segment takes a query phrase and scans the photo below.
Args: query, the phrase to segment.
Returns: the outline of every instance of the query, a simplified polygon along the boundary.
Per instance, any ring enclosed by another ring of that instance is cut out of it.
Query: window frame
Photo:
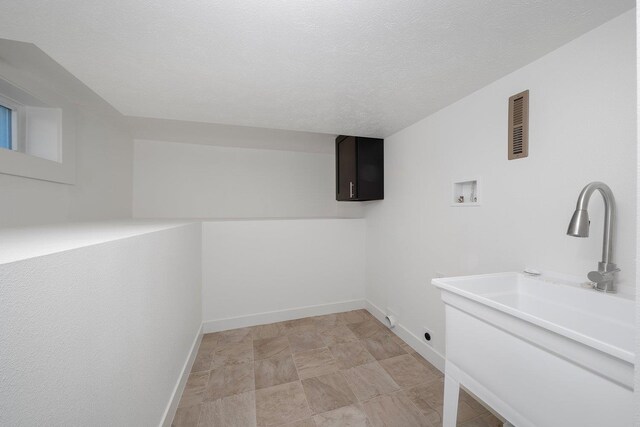
[[[76,174],[75,163],[76,107],[65,98],[56,92],[42,86],[40,81],[23,80],[25,73],[13,75],[3,68],[3,64],[0,60],[0,104],[6,102],[15,113],[16,127],[12,131],[12,149],[0,149],[0,174],[11,175],[71,185],[75,184]],[[59,154],[58,160],[52,160],[26,153],[26,136],[28,132],[28,111],[30,107],[43,108],[50,108],[58,111],[59,119],[59,128],[56,136]],[[12,81],[8,79],[13,77],[19,77]],[[22,88],[30,87],[29,91]],[[19,71],[14,69],[9,71]]]
[[[0,106],[10,110],[11,112],[11,147],[4,150],[20,151],[23,146],[20,142],[20,137],[22,133],[19,130],[20,125],[23,120],[24,111],[21,105],[13,100],[5,96],[0,93]]]

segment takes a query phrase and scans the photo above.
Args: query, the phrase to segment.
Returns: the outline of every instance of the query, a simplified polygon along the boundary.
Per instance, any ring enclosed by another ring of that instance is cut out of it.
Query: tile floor
[[[379,322],[364,309],[348,312],[307,318],[209,334],[204,337],[173,423],[174,427],[201,426],[287,426],[291,427],[334,426],[396,426],[400,427],[423,426],[441,426],[443,398],[443,375]],[[460,427],[497,427],[503,424],[469,395],[461,391],[458,419]]]

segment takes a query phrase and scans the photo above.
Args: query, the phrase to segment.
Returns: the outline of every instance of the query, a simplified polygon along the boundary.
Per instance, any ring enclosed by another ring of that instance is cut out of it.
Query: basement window
[[[14,107],[10,106],[8,102],[0,98],[0,148],[12,150],[14,148],[16,139],[17,117],[17,112]]]
[[[47,95],[41,98],[0,77],[0,173],[68,184],[72,184],[74,180],[73,136],[75,132],[70,107],[62,100]]]
[[[55,162],[61,162],[61,113],[60,109],[47,106],[41,103],[26,99],[30,103],[16,101],[0,94],[0,148],[11,150]]]

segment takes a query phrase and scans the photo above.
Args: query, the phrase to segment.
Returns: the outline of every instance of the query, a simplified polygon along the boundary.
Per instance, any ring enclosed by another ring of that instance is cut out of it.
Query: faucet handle
[[[591,271],[586,275],[593,284],[593,288],[597,291],[604,292],[616,292],[616,287],[613,281],[613,276],[617,271],[621,270],[615,266],[614,268],[608,271]]]
[[[613,281],[613,274],[621,270],[616,268],[609,271],[593,271],[589,272],[587,276],[589,280],[595,283],[600,283],[609,281]]]
[[[593,284],[594,289],[598,291],[608,293],[612,293],[616,292],[616,288],[614,282],[614,276],[615,272],[619,271],[618,267],[608,271],[592,271],[588,273],[587,277]]]

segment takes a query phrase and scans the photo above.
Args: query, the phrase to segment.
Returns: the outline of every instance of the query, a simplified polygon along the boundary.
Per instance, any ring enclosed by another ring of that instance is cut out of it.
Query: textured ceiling
[[[0,0],[0,37],[33,42],[125,115],[332,133],[387,136],[537,58],[634,6],[634,0],[418,0],[410,1],[368,0],[184,0]]]

